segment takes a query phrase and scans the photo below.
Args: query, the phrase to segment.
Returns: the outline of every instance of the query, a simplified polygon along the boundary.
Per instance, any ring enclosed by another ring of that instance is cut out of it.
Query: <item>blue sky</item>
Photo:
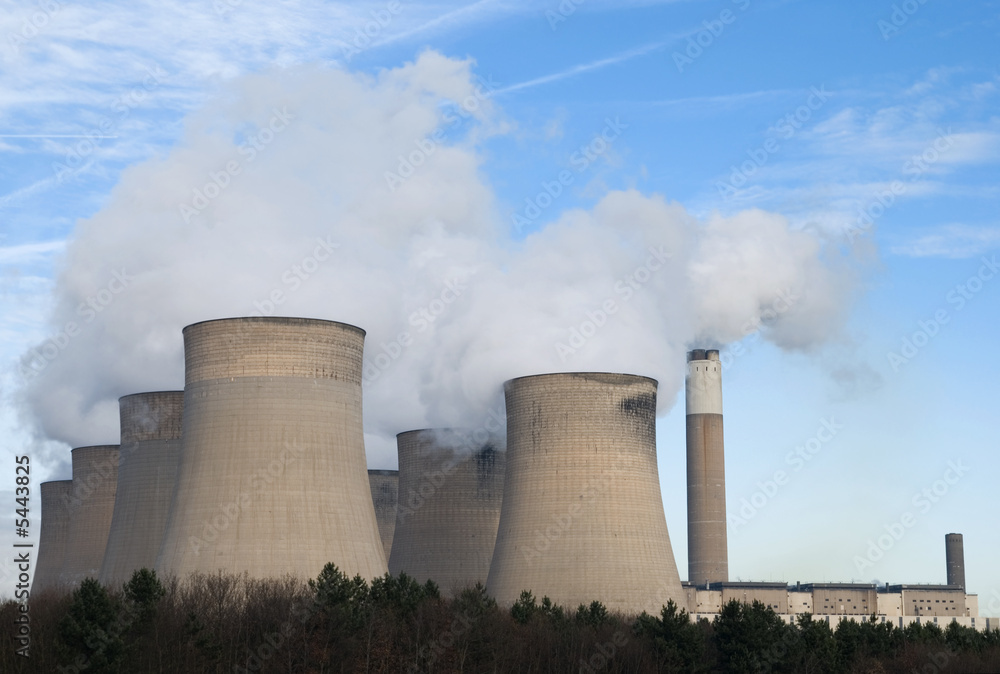
[[[54,372],[24,384],[21,357],[65,326],[66,307],[102,288],[108,277],[84,272],[116,264],[111,252],[163,246],[151,208],[161,178],[220,138],[237,146],[254,127],[224,124],[244,112],[261,129],[273,106],[266,93],[313,71],[347,71],[355,79],[399,72],[429,50],[465,67],[460,75],[444,74],[448,64],[420,68],[441,92],[458,84],[483,94],[474,111],[438,123],[445,145],[469,159],[489,213],[474,215],[498,232],[488,246],[545,251],[497,264],[497,277],[533,265],[536,280],[562,278],[554,270],[575,262],[585,271],[593,249],[574,249],[572,231],[611,194],[630,190],[677,204],[701,223],[757,209],[782,216],[788,229],[817,241],[816,264],[829,272],[830,300],[808,295],[813,318],[829,303],[820,335],[780,332],[778,324],[746,339],[724,374],[729,510],[734,514],[782,470],[788,478],[746,522],[730,528],[730,569],[734,580],[944,582],[944,533],[964,532],[968,583],[985,614],[1000,615],[1000,547],[991,500],[1000,470],[996,447],[998,292],[993,267],[1000,248],[1000,130],[997,49],[1000,3],[731,1],[723,2],[374,3],[234,2],[228,4],[11,3],[0,23],[0,240],[3,389],[0,443],[10,477],[0,493],[12,492],[14,454],[31,454],[35,481],[69,478],[65,439],[82,434],[58,429],[58,413],[34,419]],[[648,369],[638,355],[621,366],[661,379],[659,458],[665,509],[681,576],[686,572],[683,406],[669,406],[680,386],[651,355]],[[179,387],[178,378],[113,373],[88,392],[98,408],[140,386]],[[800,470],[787,455],[814,438],[825,420],[841,427]],[[924,512],[919,493],[950,474],[949,461],[968,468]],[[371,433],[370,468],[395,465],[382,425]],[[908,511],[916,522],[878,556],[868,549]],[[294,174],[280,134],[258,165]],[[536,216],[515,222],[562,173],[571,178]],[[205,251],[239,249],[218,227],[206,235]],[[366,412],[377,416],[392,396],[366,392]],[[725,350],[743,333],[701,331]],[[735,247],[771,249],[767,237],[752,232]],[[616,367],[620,360],[596,356],[581,363],[593,369]],[[389,277],[375,273],[362,283],[375,297]],[[348,46],[367,25],[374,37],[354,54]],[[127,228],[103,225],[119,211],[135,215]],[[176,341],[164,348],[176,357],[186,313],[177,312]],[[323,158],[330,165],[347,165],[360,155],[343,152]],[[331,79],[325,106],[349,97]],[[496,370],[499,379],[540,371],[534,360],[522,371]],[[436,104],[442,115],[466,109],[454,101]],[[185,193],[206,180],[200,173],[182,180]],[[92,443],[112,441],[104,427],[94,426]],[[542,316],[548,286],[534,286]],[[234,316],[257,295],[232,300]],[[688,345],[680,337],[667,350],[674,356]],[[902,361],[905,338],[920,344]],[[67,427],[93,417],[67,414]],[[368,327],[370,351],[382,327]],[[185,302],[185,285],[178,281],[176,303]],[[685,322],[699,310],[664,318]],[[274,210],[297,218],[296,206]],[[101,242],[113,230],[117,248]]]

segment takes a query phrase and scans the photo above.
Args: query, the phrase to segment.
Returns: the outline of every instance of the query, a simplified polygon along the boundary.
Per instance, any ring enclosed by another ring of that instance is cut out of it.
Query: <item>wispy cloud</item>
[[[897,195],[900,201],[946,195],[955,198],[985,199],[996,198],[995,182],[969,183],[966,178],[970,169],[1000,162],[1000,125],[995,118],[982,118],[980,101],[992,89],[973,73],[956,82],[964,72],[957,69],[930,70],[917,84],[908,83],[884,92],[838,89],[838,97],[827,103],[793,133],[781,133],[781,127],[772,125],[758,140],[747,144],[767,161],[761,165],[752,164],[745,180],[724,202],[729,209],[746,207],[775,208],[800,222],[830,222],[824,229],[841,231],[840,223],[853,221],[859,212],[894,184],[904,186]],[[978,231],[943,230],[926,233],[926,237],[898,244],[898,254],[963,256],[976,254],[992,236]],[[769,92],[754,92],[676,101],[680,109],[718,109],[726,105],[750,105],[756,100],[764,103]],[[760,147],[768,136],[777,139],[780,148],[770,154],[760,155]],[[705,209],[719,207],[718,193],[706,196]],[[732,166],[718,178],[723,184],[738,170]],[[915,101],[911,104],[898,104],[899,96]],[[886,226],[896,217],[891,215],[879,223]]]
[[[66,244],[66,240],[51,240],[53,241],[38,242],[8,246],[0,246],[0,264],[8,265],[23,264],[36,261],[62,251]]]
[[[14,207],[37,203],[44,194],[67,183],[56,178],[55,163],[66,165],[77,175],[96,170],[111,174],[175,142],[183,116],[200,105],[222,81],[274,67],[298,63],[331,63],[343,56],[343,46],[373,21],[374,12],[385,12],[385,0],[346,2],[304,0],[292,4],[242,0],[199,3],[142,0],[129,4],[98,0],[83,4],[60,4],[41,28],[21,40],[4,39],[0,47],[0,111],[0,152],[28,167],[26,171],[9,171],[0,183],[0,210],[6,218]],[[470,2],[447,0],[440,2],[408,2],[381,27],[376,43],[416,42],[426,33],[452,31],[505,15],[536,11],[530,7],[497,0]],[[0,18],[2,35],[17,34],[38,9],[31,2]]]
[[[577,65],[565,70],[508,86],[497,90],[494,95],[509,93],[558,81],[627,61],[664,48],[669,43],[665,41],[658,41],[631,49],[613,56]]]
[[[708,96],[701,96],[660,100],[643,103],[651,107],[664,107],[668,108],[679,107],[689,110],[693,108],[717,108],[727,110],[758,101],[763,101],[778,97],[801,93],[795,90],[785,89],[773,89]]]
[[[16,44],[6,39],[0,47],[0,87],[7,93],[0,102],[0,113],[16,113],[31,112],[31,120],[37,123],[39,106],[66,105],[99,105],[102,95],[132,86],[146,76],[146,67],[156,66],[170,72],[170,82],[156,93],[185,112],[198,105],[204,89],[219,81],[276,65],[328,61],[341,57],[344,46],[373,21],[373,12],[385,11],[385,2],[333,2],[306,0],[292,4],[235,0],[201,3],[155,2],[144,0],[125,5],[104,0],[81,5],[63,4],[42,29]],[[402,9],[383,25],[372,46],[402,41],[434,31],[453,30],[504,15],[524,13],[530,8],[499,0],[481,0],[473,3],[445,2],[402,2]],[[37,8],[28,4],[7,20],[0,18],[3,34],[16,33]],[[31,129],[7,128],[7,133],[31,133]],[[81,39],[82,27],[86,27],[86,39]]]
[[[373,44],[373,46],[385,45],[400,41],[436,30],[461,25],[465,25],[479,22],[499,14],[511,13],[512,5],[496,0],[480,0],[480,1],[445,13],[414,27],[391,34]]]
[[[963,68],[953,67],[937,67],[929,70],[923,79],[913,84],[910,88],[906,90],[905,94],[910,95],[924,95],[937,88],[940,88],[948,84],[952,77],[963,72]]]
[[[38,180],[31,184],[0,197],[0,209],[10,206],[30,197],[38,195],[59,184],[59,178],[54,174],[51,176]]]
[[[911,240],[891,248],[893,254],[911,257],[942,257],[956,259],[975,257],[993,249],[1000,248],[1000,226],[981,226],[977,227],[959,224],[949,224],[927,232]]]

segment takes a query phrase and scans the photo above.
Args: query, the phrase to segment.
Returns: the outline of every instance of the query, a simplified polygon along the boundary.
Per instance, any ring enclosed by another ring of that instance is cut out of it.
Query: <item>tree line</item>
[[[47,591],[31,597],[31,657],[16,656],[16,601],[0,603],[0,671],[87,674],[149,672],[317,672],[581,672],[825,673],[1000,672],[1000,632],[984,633],[952,623],[943,629],[932,623],[912,624],[902,629],[872,617],[862,622],[843,621],[834,629],[804,613],[791,625],[761,603],[728,602],[715,619],[694,621],[671,600],[657,615],[626,616],[610,612],[597,600],[570,610],[525,590],[510,609],[500,608],[481,585],[465,589],[452,599],[443,598],[434,582],[420,583],[404,574],[373,579],[351,578],[329,563],[316,578],[305,583],[291,578],[263,580],[223,573],[162,580],[148,569],[139,570],[120,588],[108,588],[89,578],[71,592]]]

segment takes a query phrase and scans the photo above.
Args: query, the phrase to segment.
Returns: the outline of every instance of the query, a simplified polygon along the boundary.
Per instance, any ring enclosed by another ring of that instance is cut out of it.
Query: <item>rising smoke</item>
[[[102,211],[75,227],[56,288],[53,338],[24,356],[26,409],[40,436],[78,445],[117,442],[119,395],[183,387],[182,327],[199,320],[246,315],[291,315],[339,320],[366,328],[365,419],[371,466],[394,465],[394,434],[403,430],[445,426],[478,427],[502,404],[501,383],[515,376],[560,371],[622,371],[659,379],[661,413],[672,406],[683,379],[684,351],[695,341],[720,345],[739,339],[774,312],[763,335],[783,348],[807,349],[836,333],[851,294],[850,276],[828,248],[778,215],[757,210],[699,221],[678,204],[633,190],[607,192],[591,210],[568,210],[522,240],[514,239],[483,168],[483,139],[508,130],[503,115],[466,62],[425,51],[415,62],[371,76],[315,66],[244,77],[187,120],[184,135],[169,155],[128,168]]]

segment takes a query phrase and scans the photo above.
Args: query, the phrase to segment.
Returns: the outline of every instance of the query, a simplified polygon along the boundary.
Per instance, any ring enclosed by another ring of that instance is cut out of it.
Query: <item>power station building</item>
[[[569,373],[520,377],[505,384],[507,420],[507,466],[499,528],[486,590],[502,605],[511,606],[524,589],[571,608],[598,599],[611,611],[657,613],[670,598],[682,604],[682,591],[665,520],[658,478],[655,435],[657,381],[635,375],[598,373]]]
[[[361,378],[364,330],[344,323],[300,318],[252,317],[205,321],[184,328],[185,378],[182,439],[176,486],[156,567],[157,573],[184,577],[193,572],[246,572],[252,577],[294,576],[314,579],[329,561],[348,575],[370,579],[387,573],[386,559],[378,529],[367,472],[363,435]]]
[[[439,586],[444,596],[454,596],[464,589],[487,581],[496,540],[503,496],[506,454],[496,441],[475,442],[469,433],[454,429],[425,429],[400,433],[397,437],[399,468],[399,496],[392,552],[389,559],[389,572],[394,575],[403,572],[421,582],[432,580]]]
[[[934,623],[946,624],[954,618],[961,624],[982,629],[997,629],[1000,625],[1000,619],[979,617],[977,595],[967,595],[961,587],[954,585],[883,585],[860,583],[817,583],[789,585],[783,582],[721,582],[699,586],[684,582],[686,608],[693,617],[710,619],[721,611],[722,606],[733,600],[748,604],[757,600],[788,620],[807,612],[819,619],[839,621],[843,619],[866,620],[875,615],[883,621],[889,620],[900,626],[929,619]]]
[[[978,629],[1000,629],[1000,619],[978,617],[978,598],[965,592],[964,554],[962,534],[946,534],[947,585],[884,585],[857,583],[817,583],[789,585],[784,582],[729,581],[721,377],[722,369],[718,350],[695,349],[687,353],[687,372],[685,384],[689,565],[689,580],[683,583],[684,602],[678,602],[695,618],[713,619],[729,601],[735,600],[749,604],[757,600],[790,622],[798,615],[809,613],[828,622],[845,619],[860,620],[876,615],[901,627],[912,622],[945,618]]]
[[[130,394],[119,399],[120,423],[120,449],[117,490],[111,527],[99,579],[102,584],[118,586],[130,579],[134,571],[143,568],[154,568],[165,530],[167,518],[175,485],[181,441],[182,417],[184,395],[182,390]]]
[[[914,621],[955,622],[980,629],[998,629],[999,619],[978,617],[978,596],[966,593],[963,535],[946,534],[947,585],[753,582],[729,581],[721,377],[719,351],[695,349],[688,353],[685,400],[689,563],[687,583],[680,582],[662,505],[656,455],[656,380],[636,375],[595,372],[544,374],[511,379],[504,384],[507,420],[506,451],[501,440],[478,441],[465,431],[429,428],[397,435],[399,470],[367,470],[362,419],[362,360],[365,331],[345,323],[303,318],[257,317],[204,321],[184,328],[185,390],[133,394],[120,398],[121,443],[72,449],[72,479],[41,484],[42,518],[34,590],[75,586],[86,576],[119,586],[138,568],[154,566],[161,575],[228,572],[262,578],[288,575],[313,579],[329,561],[348,575],[367,579],[404,572],[422,582],[433,579],[447,596],[481,581],[501,606],[511,606],[525,589],[571,609],[598,599],[612,612],[656,614],[671,599],[697,618],[713,618],[728,601],[761,602],[789,621],[805,612],[830,623],[876,617],[901,627]]]

